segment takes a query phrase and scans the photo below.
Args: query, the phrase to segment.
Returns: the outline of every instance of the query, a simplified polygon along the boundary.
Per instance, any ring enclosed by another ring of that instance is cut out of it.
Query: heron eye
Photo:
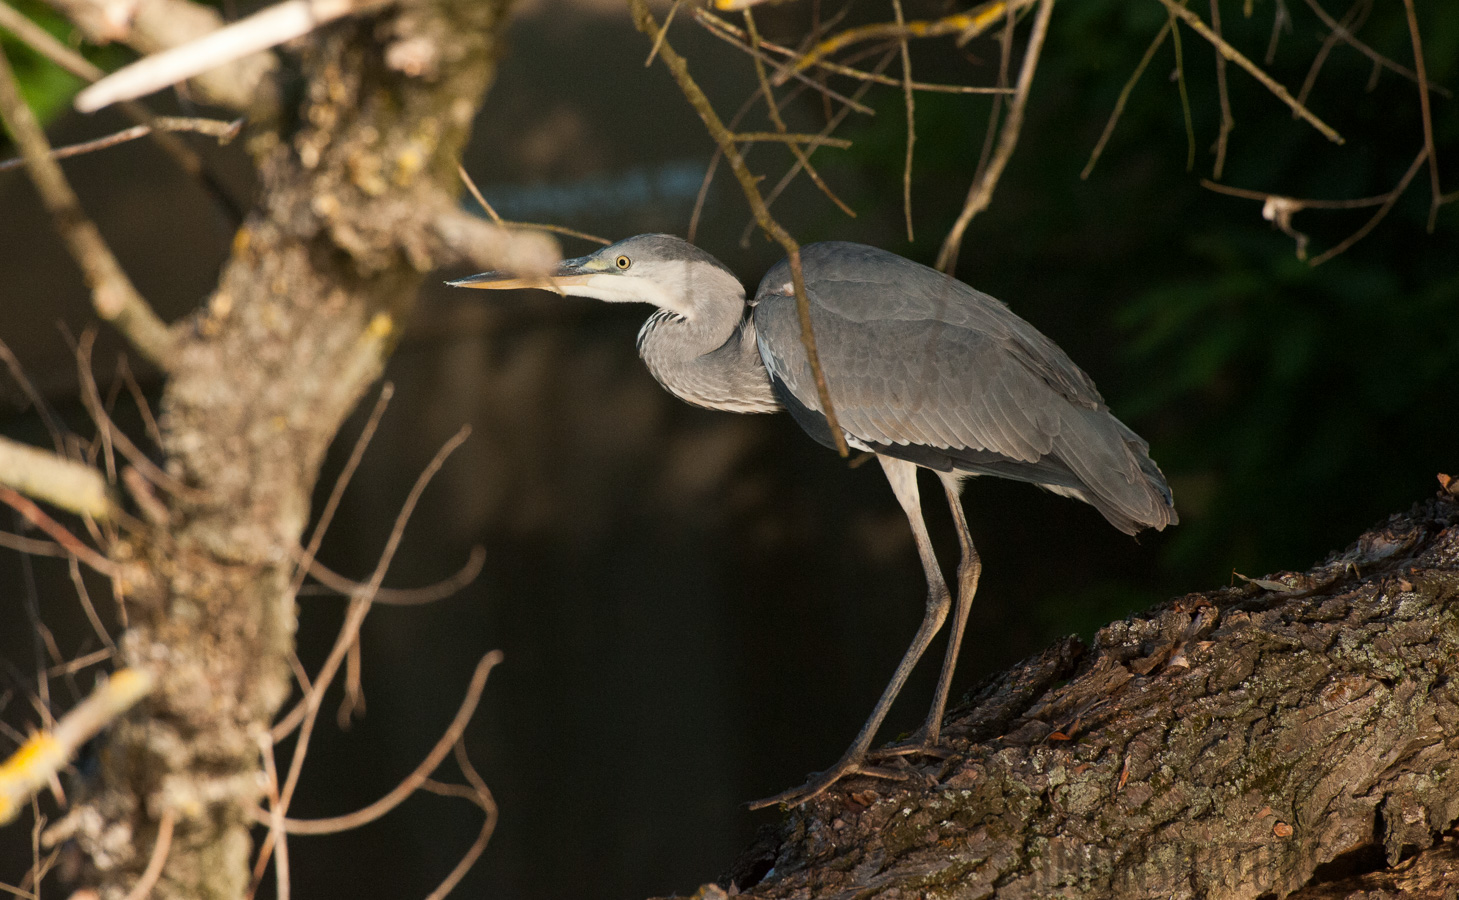
[[[627,270],[632,264],[630,258],[625,255],[621,255],[616,258],[616,265],[619,270]]]

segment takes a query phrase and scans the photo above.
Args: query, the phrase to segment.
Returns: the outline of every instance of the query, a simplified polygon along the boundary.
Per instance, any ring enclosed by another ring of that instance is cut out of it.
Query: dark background
[[[634,335],[648,310],[531,293],[502,296],[453,291],[431,283],[387,374],[397,394],[322,549],[335,570],[365,578],[416,473],[463,422],[475,430],[426,493],[386,584],[416,586],[449,575],[478,543],[487,550],[483,575],[460,595],[423,609],[376,608],[363,631],[366,718],[319,730],[292,815],[336,815],[376,799],[418,763],[453,714],[475,659],[493,647],[505,651],[467,740],[502,809],[499,831],[458,895],[510,898],[626,897],[691,889],[720,875],[772,812],[748,813],[742,803],[789,787],[836,759],[866,716],[920,619],[925,586],[905,521],[876,465],[854,467],[807,439],[786,416],[737,416],[688,408],[660,390],[633,354]],[[983,479],[969,485],[964,503],[985,564],[954,693],[1051,642],[1174,595],[1284,568],[1302,568],[1434,489],[1434,473],[1459,469],[1459,208],[1445,206],[1428,234],[1428,172],[1422,171],[1383,223],[1347,253],[1314,270],[1260,216],[1260,203],[1206,192],[1219,116],[1210,48],[1188,31],[1181,34],[1195,138],[1194,171],[1186,172],[1187,145],[1170,41],[1158,53],[1090,180],[1078,177],[1124,82],[1166,15],[1155,2],[1091,0],[1057,6],[1020,146],[989,211],[975,219],[961,254],[959,277],[1002,299],[1060,344],[1094,377],[1116,414],[1148,439],[1176,494],[1181,526],[1130,541],[1087,507],[1020,485]],[[643,68],[648,46],[616,3],[542,0],[519,15],[465,164],[507,217],[558,223],[615,238],[653,229],[683,234],[712,144],[661,67]],[[1415,87],[1339,46],[1317,80],[1310,105],[1349,140],[1333,147],[1235,67],[1228,73],[1235,118],[1224,183],[1311,198],[1369,197],[1392,189],[1423,143]],[[898,88],[870,92],[877,115],[848,120],[853,150],[816,153],[823,174],[860,215],[850,220],[803,182],[774,208],[798,239],[859,239],[930,262],[962,201],[981,149],[989,99],[927,94],[917,96],[916,242],[906,242],[899,197],[906,122]],[[78,191],[142,291],[168,319],[183,315],[208,294],[235,227],[224,210],[144,141],[66,163]],[[92,321],[85,290],[20,172],[0,173],[0,334],[60,416],[87,438],[67,337]],[[437,883],[476,834],[480,813],[459,801],[422,795],[358,833],[290,841],[296,891],[303,896],[416,897]],[[95,649],[62,562],[0,551],[0,718],[19,731],[33,724],[36,651],[26,605],[33,602],[67,658]],[[780,253],[757,234],[740,244],[748,213],[737,188],[719,173],[696,238],[753,285]],[[684,9],[672,35],[722,113],[731,114],[755,84],[746,58],[698,31]],[[918,79],[992,82],[997,45],[939,40],[913,45]],[[1458,88],[1459,14],[1442,3],[1418,3],[1431,80]],[[1268,70],[1286,85],[1300,86],[1323,34],[1307,8],[1288,4],[1294,22]],[[300,657],[317,664],[338,630],[342,600],[301,597]],[[1397,3],[1372,10],[1359,36],[1400,63],[1412,64],[1404,13]],[[1246,18],[1239,3],[1222,4],[1231,42],[1260,60],[1275,8],[1265,0]],[[1452,98],[1433,97],[1443,187],[1459,188],[1459,122]],[[0,378],[0,431],[44,446],[49,440],[19,389]],[[1298,214],[1318,254],[1363,224],[1370,210]],[[885,738],[921,722],[936,662],[924,663],[889,720]],[[251,190],[242,151],[195,142],[244,206]],[[7,42],[39,103],[60,109],[70,86]],[[15,824],[0,833],[0,881],[16,883],[29,864],[29,832]],[[759,14],[766,35],[793,42],[811,8],[796,3]],[[120,122],[59,114],[50,130],[57,144],[104,134]],[[929,525],[949,567],[956,564],[950,521],[927,484]],[[320,482],[321,503],[363,421],[357,414]],[[90,671],[50,684],[60,709],[91,685]],[[754,150],[751,165],[777,179],[790,155],[775,147]],[[788,110],[794,127],[819,127],[822,104],[807,96]],[[117,418],[140,437],[138,416],[123,395]],[[910,18],[946,14],[939,4],[910,4]],[[109,386],[114,357],[101,353],[97,376]],[[870,3],[854,13],[866,21],[889,16]],[[592,249],[569,238],[568,256]]]

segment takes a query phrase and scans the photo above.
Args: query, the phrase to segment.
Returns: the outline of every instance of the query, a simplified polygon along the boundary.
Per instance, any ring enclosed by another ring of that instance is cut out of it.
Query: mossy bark
[[[1459,818],[1459,523],[1459,500],[1444,496],[1393,518],[1308,573],[1286,573],[1236,588],[1189,595],[1102,629],[1088,649],[1072,638],[985,684],[951,717],[945,732],[956,755],[948,760],[912,759],[899,783],[857,777],[787,815],[737,865],[732,881],[748,896],[759,898],[1180,898],[1349,897],[1371,889],[1414,898],[1451,898],[1459,880],[1452,840],[1443,836]]]
[[[67,825],[87,858],[86,879],[107,900],[126,896],[148,863],[164,813],[177,822],[156,898],[240,898],[250,882],[252,813],[263,795],[260,744],[292,687],[287,660],[293,645],[295,606],[289,587],[321,462],[342,421],[378,375],[425,273],[435,265],[433,221],[457,202],[457,160],[491,73],[508,0],[416,0],[330,26],[308,39],[293,67],[281,68],[282,96],[295,98],[282,117],[252,129],[248,138],[261,188],[210,300],[177,330],[181,346],[162,398],[165,467],[186,489],[163,492],[169,520],[114,546],[113,555],[128,562],[127,609],[131,624],[121,643],[123,664],[148,667],[159,685],[143,707],[112,729],[101,747],[101,770]]]

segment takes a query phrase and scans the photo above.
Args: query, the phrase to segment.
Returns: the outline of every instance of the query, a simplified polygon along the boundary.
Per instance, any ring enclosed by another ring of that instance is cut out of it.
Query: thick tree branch
[[[939,896],[1006,900],[1074,895],[1089,900],[1171,897],[1279,897],[1353,867],[1346,862],[1363,858],[1401,873],[1399,861],[1440,844],[1459,816],[1459,498],[1446,494],[1392,518],[1307,572],[1276,573],[1235,588],[1185,596],[1100,630],[1088,649],[1073,637],[980,686],[944,727],[954,757],[903,759],[900,782],[853,777],[786,816],[738,865],[733,886],[752,898]]]

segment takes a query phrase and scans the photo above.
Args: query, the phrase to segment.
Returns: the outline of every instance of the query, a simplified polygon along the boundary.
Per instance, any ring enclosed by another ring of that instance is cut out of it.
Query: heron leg
[[[980,578],[982,566],[980,557],[973,543],[961,503],[961,480],[953,473],[939,473],[956,527],[961,549],[961,559],[958,571],[958,599],[955,607],[943,664],[933,702],[923,729],[924,743],[929,746],[937,744],[940,739],[940,730],[955,668],[970,609]]]
[[[842,778],[852,773],[887,774],[865,767],[867,753],[878,729],[913,669],[944,622],[951,607],[951,597],[935,555],[922,515],[916,476],[916,464],[878,454],[877,458],[884,470],[890,484],[909,521],[928,582],[928,593],[923,621],[868,719],[846,752],[836,764],[801,787],[749,804],[751,810],[781,803],[799,805],[823,792]],[[944,666],[944,675],[950,674],[950,667]]]

